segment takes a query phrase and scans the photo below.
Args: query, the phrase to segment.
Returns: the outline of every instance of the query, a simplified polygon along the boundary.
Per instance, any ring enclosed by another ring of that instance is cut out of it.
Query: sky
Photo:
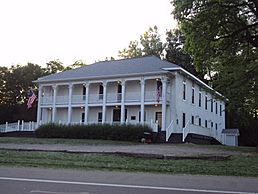
[[[30,62],[38,64],[43,66],[51,60],[59,59],[65,66],[70,65],[77,60],[81,60],[87,64],[113,56],[117,59],[118,51],[128,46],[130,40],[136,40],[150,27],[157,25],[163,40],[165,40],[165,34],[167,29],[172,29],[177,25],[171,14],[172,10],[172,6],[169,0],[0,0],[0,66],[8,66]]]

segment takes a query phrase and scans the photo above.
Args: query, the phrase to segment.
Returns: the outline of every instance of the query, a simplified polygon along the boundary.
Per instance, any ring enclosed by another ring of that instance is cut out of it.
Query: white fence
[[[0,125],[0,133],[12,132],[17,131],[34,131],[36,128],[36,123],[32,121],[28,122],[24,122],[23,119],[21,122],[20,120],[15,123],[10,123],[6,122],[6,124],[4,124]]]

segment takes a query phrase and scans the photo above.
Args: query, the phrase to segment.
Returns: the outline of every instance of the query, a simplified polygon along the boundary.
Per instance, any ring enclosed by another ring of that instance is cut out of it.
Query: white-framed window
[[[218,111],[218,105],[216,101],[215,106],[215,112],[217,115]]]
[[[222,116],[222,104],[220,104],[220,116]]]
[[[208,108],[208,98],[206,94],[205,96],[205,110],[209,109]]]
[[[199,107],[201,107],[202,101],[202,94],[203,93],[199,92]]]
[[[186,100],[186,82],[184,80],[183,85],[183,100]]]
[[[103,100],[103,89],[104,89],[102,84],[100,84],[99,87],[99,100]]]
[[[191,119],[191,123],[194,124],[194,116],[192,114]]]
[[[182,118],[182,123],[183,129],[185,127],[186,123],[186,115],[187,114],[183,113]]]
[[[213,99],[211,97],[210,101],[211,99],[211,112],[213,112]]]
[[[192,104],[196,103],[195,102],[195,89],[196,88],[192,87]]]
[[[102,122],[102,112],[98,112],[98,122]]]
[[[199,126],[203,126],[201,125],[202,123],[201,122],[201,118],[199,118]]]

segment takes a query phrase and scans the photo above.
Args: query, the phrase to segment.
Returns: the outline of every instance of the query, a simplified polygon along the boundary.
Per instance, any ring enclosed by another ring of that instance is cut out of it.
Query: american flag
[[[36,98],[37,98],[33,91],[32,90],[31,88],[28,92],[28,96],[27,107],[28,109],[33,107],[32,106],[32,105]]]
[[[157,88],[157,94],[156,95],[157,99],[157,103],[159,103],[162,92],[162,87],[160,84]]]

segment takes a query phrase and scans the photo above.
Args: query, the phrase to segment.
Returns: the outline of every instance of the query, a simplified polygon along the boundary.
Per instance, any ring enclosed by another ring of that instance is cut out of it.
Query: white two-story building
[[[206,137],[212,137],[221,142],[222,136],[222,130],[225,129],[225,98],[203,82],[179,66],[153,56],[136,58],[99,62],[71,70],[42,77],[37,80],[39,87],[38,102],[37,121],[38,125],[51,122],[68,124],[81,123],[85,124],[98,123],[114,123],[147,124],[151,126],[155,132],[163,132],[167,140],[175,135],[181,135],[184,142],[188,134],[194,134]]]

